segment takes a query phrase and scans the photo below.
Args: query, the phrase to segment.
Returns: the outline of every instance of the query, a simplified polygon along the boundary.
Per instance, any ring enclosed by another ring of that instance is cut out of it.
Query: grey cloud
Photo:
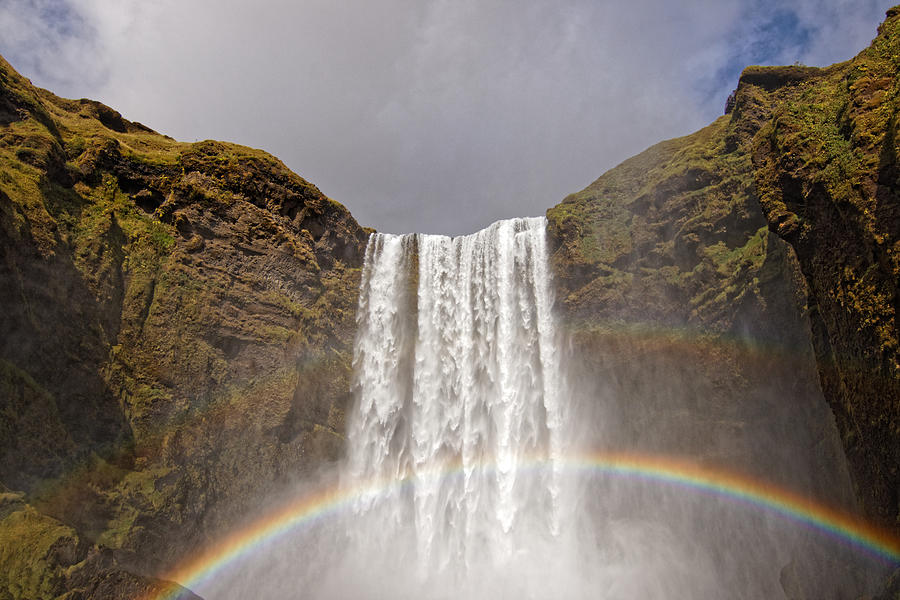
[[[9,61],[15,59],[15,66],[38,83],[68,88],[78,81],[89,87],[95,87],[109,76],[103,54],[104,49],[94,43],[97,34],[78,9],[61,0],[12,0],[0,4],[0,49]]]
[[[264,148],[350,208],[359,221],[385,231],[469,232],[502,217],[539,214],[623,159],[664,138],[686,134],[717,118],[742,66],[767,42],[779,42],[771,61],[825,64],[850,57],[867,44],[890,1],[807,0],[742,2],[732,0],[672,3],[663,1],[509,0],[361,0],[246,3],[228,0],[158,1],[38,0],[0,7],[0,52],[37,83],[64,95],[96,97],[133,118],[185,141],[215,137]],[[802,44],[767,39],[763,26],[775,11],[792,12],[810,37]],[[67,30],[41,20],[48,3],[62,7],[74,25]]]

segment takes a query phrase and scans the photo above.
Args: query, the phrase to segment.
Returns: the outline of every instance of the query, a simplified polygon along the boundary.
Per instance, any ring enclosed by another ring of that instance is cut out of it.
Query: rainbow
[[[890,563],[900,564],[900,539],[846,512],[829,507],[770,483],[739,473],[666,456],[626,453],[596,453],[571,458],[562,462],[566,471],[597,473],[677,486],[698,492],[710,494],[757,508],[823,532]],[[304,496],[284,505],[245,527],[234,532],[196,556],[163,575],[163,579],[177,582],[189,589],[215,577],[225,566],[252,553],[261,546],[303,526],[309,525],[346,508],[358,497],[411,483],[409,479],[371,482],[351,489],[337,487]],[[177,586],[146,596],[143,600],[175,600],[179,590]],[[458,466],[436,474],[445,478],[462,472]],[[546,468],[546,462],[533,461],[525,465],[525,469]]]

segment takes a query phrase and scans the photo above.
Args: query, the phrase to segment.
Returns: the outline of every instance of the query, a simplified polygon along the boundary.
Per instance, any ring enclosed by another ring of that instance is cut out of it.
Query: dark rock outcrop
[[[750,67],[744,71],[726,116],[693,135],[661,143],[626,161],[548,212],[556,272],[561,283],[560,304],[591,377],[640,402],[626,408],[619,428],[664,451],[691,451],[715,459],[717,451],[733,452],[746,434],[746,447],[734,455],[753,456],[756,465],[797,457],[795,432],[772,430],[779,423],[801,422],[813,425],[803,452],[817,470],[798,479],[782,469],[785,484],[826,497],[840,487],[830,457],[846,454],[857,500],[869,518],[900,532],[900,376],[897,317],[900,306],[900,211],[897,157],[897,116],[900,62],[900,13],[893,8],[871,46],[853,60],[824,69],[805,67]],[[694,420],[677,440],[634,427],[662,409],[676,419],[689,404]],[[696,394],[675,399],[665,377],[691,378]],[[823,397],[835,418],[838,434],[820,409]],[[777,434],[771,448],[753,447]],[[690,448],[693,434],[704,442]],[[709,445],[720,434],[727,443]]]
[[[752,158],[761,206],[771,229],[794,248],[809,289],[813,339],[823,391],[836,417],[861,502],[872,517],[900,532],[900,320],[900,168],[897,163],[900,53],[900,17],[894,9],[888,15],[872,45],[849,62],[819,71],[809,81],[770,90],[758,87],[753,79],[742,78],[738,88],[738,104],[752,105],[765,116],[752,143]]]
[[[49,531],[63,531],[85,566],[69,574],[69,563],[48,562],[43,547],[11,544],[7,559],[27,569],[41,593],[20,587],[18,570],[0,568],[0,596],[16,598],[54,597],[77,588],[79,598],[127,597],[158,583],[128,573],[154,573],[210,538],[224,524],[252,511],[260,498],[337,457],[341,445],[359,272],[367,234],[344,208],[264,152],[223,142],[178,143],[122,116],[98,102],[66,100],[34,87],[0,58],[0,347],[0,481],[5,489],[22,491],[29,506],[7,515],[0,527],[49,541]]]

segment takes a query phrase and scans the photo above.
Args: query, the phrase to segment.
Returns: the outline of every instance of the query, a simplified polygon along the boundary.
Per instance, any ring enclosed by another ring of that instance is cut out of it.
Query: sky
[[[226,140],[266,150],[349,209],[360,223],[382,231],[460,234],[476,231],[501,218],[539,215],[623,160],[659,141],[691,133],[719,117],[742,69],[749,64],[801,64],[823,66],[851,58],[869,44],[891,0],[317,0],[0,0],[0,54],[32,82],[64,97],[97,99],[135,120],[182,141]]]

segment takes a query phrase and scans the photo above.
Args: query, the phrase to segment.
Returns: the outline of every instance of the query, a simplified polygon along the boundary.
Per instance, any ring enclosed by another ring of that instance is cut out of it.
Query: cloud
[[[662,139],[691,132],[718,117],[743,65],[802,62],[819,66],[851,57],[868,43],[890,2],[875,0],[697,1],[674,4],[660,0],[637,0],[627,3],[591,0],[375,0],[271,0],[259,3],[218,0],[177,1],[17,0],[0,5],[0,51],[28,77],[62,95],[100,99],[130,117],[183,140],[225,139],[266,149],[349,208],[362,223],[384,230],[465,233],[502,217],[539,214],[625,158]]]
[[[16,0],[0,4],[0,52],[27,76],[33,77],[38,85],[56,85],[68,88],[78,81],[90,88],[95,88],[111,75],[105,71],[104,49],[92,43],[96,33],[75,7],[61,0]]]

